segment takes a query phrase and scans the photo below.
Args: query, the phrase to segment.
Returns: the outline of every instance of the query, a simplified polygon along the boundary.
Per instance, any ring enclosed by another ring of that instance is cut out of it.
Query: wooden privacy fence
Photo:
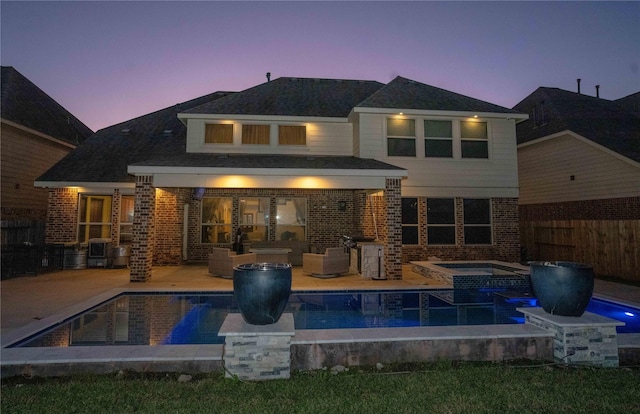
[[[592,265],[596,275],[640,282],[640,220],[555,220],[553,221],[520,222],[521,244],[528,252],[528,260],[538,260],[551,261],[560,260],[585,263]]]

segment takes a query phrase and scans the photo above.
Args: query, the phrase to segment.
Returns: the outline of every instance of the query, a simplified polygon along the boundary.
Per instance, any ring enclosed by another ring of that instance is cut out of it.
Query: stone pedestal
[[[619,361],[616,326],[624,326],[623,322],[586,312],[580,317],[552,315],[546,312],[541,308],[516,308],[525,315],[525,323],[530,324],[554,333],[554,359],[559,362],[563,362],[570,365],[589,365],[603,367],[618,367]]]
[[[289,313],[283,314],[277,323],[268,325],[255,325],[247,324],[239,313],[228,315],[219,331],[219,335],[225,337],[224,354],[225,376],[229,378],[236,377],[242,380],[255,380],[286,379],[290,378],[291,340],[295,333],[293,315]]]

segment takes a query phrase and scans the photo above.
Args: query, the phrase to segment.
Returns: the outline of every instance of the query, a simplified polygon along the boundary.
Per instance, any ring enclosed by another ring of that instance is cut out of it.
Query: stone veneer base
[[[293,314],[285,312],[275,324],[261,325],[252,325],[245,322],[240,314],[234,313],[228,315],[219,331],[219,335],[225,337],[224,354],[225,377],[230,378],[236,377],[242,380],[257,380],[286,379],[290,378],[291,362],[291,339],[295,334]]]
[[[624,326],[623,322],[586,312],[580,317],[562,316],[549,314],[541,308],[516,308],[525,315],[525,323],[550,331],[554,334],[554,342],[553,351],[555,361],[564,362],[570,365],[587,365],[605,367],[619,367],[619,359],[616,326]]]
[[[421,275],[451,286],[455,289],[478,289],[487,287],[492,288],[506,288],[519,290],[524,289],[531,289],[529,267],[518,264],[492,260],[472,260],[468,261],[412,261],[412,270]]]

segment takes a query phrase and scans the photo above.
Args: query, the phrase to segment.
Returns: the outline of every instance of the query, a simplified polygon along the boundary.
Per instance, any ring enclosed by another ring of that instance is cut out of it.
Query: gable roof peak
[[[263,83],[213,102],[208,103],[186,111],[183,113],[235,115],[282,116],[315,117],[333,117],[346,118],[354,106],[383,86],[380,82],[373,81],[317,78],[281,77]]]
[[[356,107],[369,108],[408,109],[419,110],[496,113],[515,114],[514,110],[460,94],[397,75],[394,79],[363,101]]]

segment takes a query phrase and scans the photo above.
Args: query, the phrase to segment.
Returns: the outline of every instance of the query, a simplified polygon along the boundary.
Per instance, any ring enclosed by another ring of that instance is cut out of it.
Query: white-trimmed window
[[[288,125],[278,125],[278,145],[297,145],[302,146],[306,145],[306,126]]]
[[[429,158],[433,157],[448,158],[453,158],[453,138],[452,121],[442,120],[424,120],[425,153],[425,157]]]
[[[416,145],[415,120],[411,119],[403,119],[387,118],[386,122],[387,142],[387,152],[388,156],[403,156],[416,157]]]
[[[120,245],[131,244],[133,235],[134,202],[135,198],[134,196],[125,195],[121,196],[120,211],[120,228],[119,243]]]
[[[112,204],[112,196],[108,195],[89,195],[81,194],[79,199],[78,240],[81,243],[86,243],[89,239],[96,238],[111,238]]]
[[[242,145],[270,145],[270,125],[260,125],[242,124]]]
[[[456,241],[455,203],[455,199],[451,198],[427,198],[427,245],[455,245]]]
[[[202,199],[201,238],[201,243],[230,243],[233,241],[231,232],[232,222],[232,198],[206,197]]]
[[[413,197],[404,197],[401,199],[402,205],[402,245],[418,245],[419,243],[418,209],[418,199]]]
[[[269,221],[270,197],[247,197],[239,199],[239,221],[243,234],[243,239],[250,241],[262,241],[269,240]]]
[[[307,206],[307,198],[277,198],[276,203],[276,240],[306,240]]]
[[[233,144],[233,124],[205,124],[205,144]]]
[[[463,199],[464,223],[464,245],[490,245],[492,241],[491,210],[491,204],[490,199]]]
[[[489,158],[488,145],[488,133],[487,122],[477,121],[460,121],[461,137],[461,154],[462,158],[480,158],[485,159]]]

